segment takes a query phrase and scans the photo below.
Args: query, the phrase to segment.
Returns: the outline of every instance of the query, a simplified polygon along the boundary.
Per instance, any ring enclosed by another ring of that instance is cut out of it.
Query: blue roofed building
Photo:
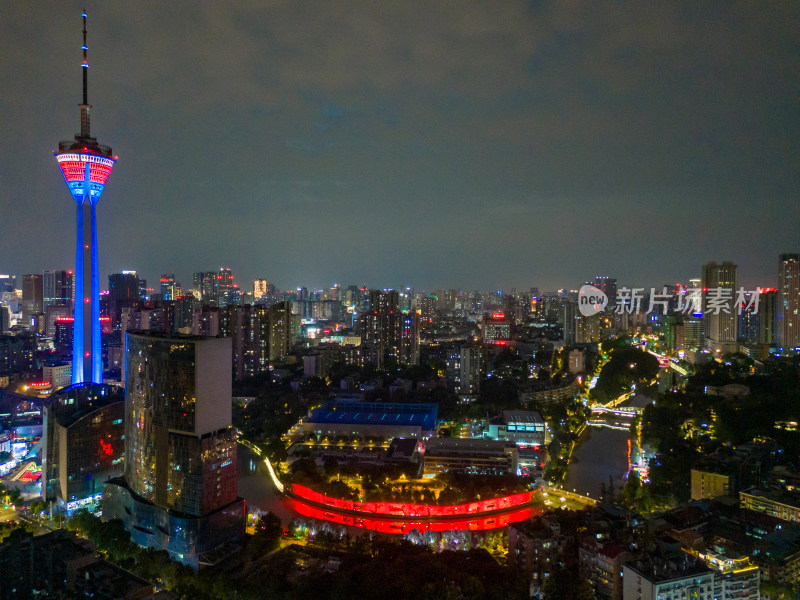
[[[321,407],[313,410],[303,421],[304,434],[313,434],[319,436],[351,436],[385,438],[426,438],[435,436],[438,419],[438,405],[434,403],[402,403],[368,402],[362,400],[344,399],[334,399],[325,402]]]

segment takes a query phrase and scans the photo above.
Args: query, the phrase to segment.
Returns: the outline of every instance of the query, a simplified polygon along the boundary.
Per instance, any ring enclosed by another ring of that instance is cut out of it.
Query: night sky
[[[601,273],[640,287],[696,278],[708,260],[736,262],[744,285],[775,285],[779,253],[800,251],[800,2],[573,3],[467,2],[3,2],[0,11],[0,115],[0,274],[74,268],[74,205],[51,152],[78,131],[81,94],[81,9],[89,14],[89,88],[93,134],[120,157],[99,206],[100,274],[134,269],[154,284],[161,273],[173,273],[189,288],[192,272],[231,267],[241,288],[250,289],[254,278],[263,277],[283,288],[359,284],[380,287],[488,289],[575,287]]]

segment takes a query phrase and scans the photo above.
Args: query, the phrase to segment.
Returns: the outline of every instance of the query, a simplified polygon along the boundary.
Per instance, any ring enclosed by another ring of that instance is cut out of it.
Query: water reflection
[[[629,465],[629,432],[601,427],[589,427],[585,433],[580,445],[573,456],[574,462],[569,467],[564,488],[598,499],[601,497],[601,486],[609,486],[610,480],[618,492],[624,484]]]

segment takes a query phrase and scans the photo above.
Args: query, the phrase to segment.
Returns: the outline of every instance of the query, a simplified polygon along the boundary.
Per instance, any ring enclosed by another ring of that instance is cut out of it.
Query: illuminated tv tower
[[[90,106],[88,102],[88,70],[86,34],[86,12],[82,14],[83,24],[83,64],[83,101],[80,106],[81,124],[80,134],[75,135],[74,141],[60,142],[58,152],[54,153],[76,206],[76,249],[74,323],[72,362],[72,383],[102,383],[102,371],[99,282],[96,215],[96,207],[117,158],[113,156],[111,148],[100,144],[90,134]]]

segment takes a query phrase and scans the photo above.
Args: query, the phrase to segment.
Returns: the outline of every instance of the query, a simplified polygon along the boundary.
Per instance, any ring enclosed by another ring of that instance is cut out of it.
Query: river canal
[[[289,509],[282,496],[275,490],[263,460],[245,446],[239,443],[237,451],[238,473],[238,494],[245,499],[247,511],[251,513],[265,513],[270,511],[277,515],[286,524],[298,514]]]
[[[629,466],[630,436],[628,431],[599,427],[588,427],[577,449],[573,455],[573,461],[569,466],[564,488],[597,499],[601,498],[601,484],[609,485],[610,478],[613,482],[616,492],[624,485]]]

